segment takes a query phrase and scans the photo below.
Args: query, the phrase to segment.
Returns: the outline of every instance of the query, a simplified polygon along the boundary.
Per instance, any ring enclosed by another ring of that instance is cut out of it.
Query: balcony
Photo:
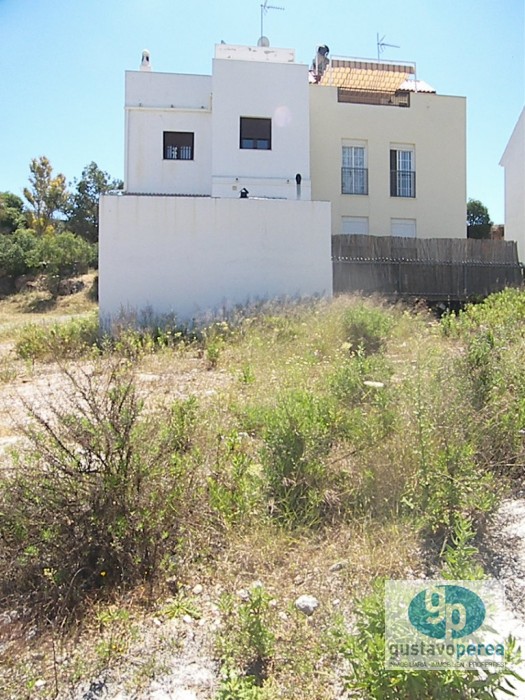
[[[415,171],[401,170],[391,170],[390,179],[390,195],[393,197],[404,197],[415,198],[416,194],[416,175]]]
[[[342,177],[342,194],[364,195],[368,195],[368,168],[354,168],[342,167],[341,171]]]

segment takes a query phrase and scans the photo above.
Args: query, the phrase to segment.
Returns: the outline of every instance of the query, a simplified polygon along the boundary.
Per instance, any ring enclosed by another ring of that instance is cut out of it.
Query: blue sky
[[[46,154],[54,167],[72,181],[92,159],[115,178],[123,175],[124,112],[123,105],[124,70],[138,68],[142,49],[149,48],[154,71],[210,74],[214,43],[255,44],[260,34],[260,0],[224,0],[220,2],[190,0],[0,0],[0,189],[20,194],[28,179],[30,158]],[[384,59],[416,62],[418,77],[433,85],[440,94],[467,96],[467,134],[468,196],[484,201],[495,223],[503,222],[503,170],[498,163],[525,101],[525,31],[524,0],[409,0],[400,3],[384,0],[269,0],[268,4],[285,6],[285,11],[269,10],[265,17],[264,32],[275,46],[295,48],[298,61],[310,64],[316,45],[327,43],[333,56],[376,57],[376,34],[386,35],[386,42],[402,47],[385,50]]]

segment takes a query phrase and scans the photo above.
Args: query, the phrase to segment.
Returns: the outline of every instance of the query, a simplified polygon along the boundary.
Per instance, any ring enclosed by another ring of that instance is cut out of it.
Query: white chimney
[[[150,52],[147,50],[143,50],[140,68],[141,71],[151,71],[150,58]]]

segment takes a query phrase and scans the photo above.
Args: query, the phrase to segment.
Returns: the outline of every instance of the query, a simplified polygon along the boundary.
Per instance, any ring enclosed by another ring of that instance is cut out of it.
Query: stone
[[[241,589],[237,591],[236,595],[242,600],[246,602],[250,599],[250,594],[248,590],[246,589]]]
[[[203,590],[204,590],[202,585],[200,584],[196,584],[192,590],[192,593],[197,596],[202,594]]]
[[[299,611],[308,616],[311,616],[319,606],[319,602],[314,596],[308,595],[301,595],[295,602],[295,606]]]
[[[348,561],[346,560],[342,560],[340,561],[335,563],[329,567],[329,572],[334,573],[342,570],[348,566]]]
[[[46,681],[43,679],[39,679],[35,682],[34,686],[36,689],[40,689],[44,687],[46,685]]]
[[[376,381],[368,380],[366,380],[362,383],[366,386],[372,388],[384,388],[384,383]]]

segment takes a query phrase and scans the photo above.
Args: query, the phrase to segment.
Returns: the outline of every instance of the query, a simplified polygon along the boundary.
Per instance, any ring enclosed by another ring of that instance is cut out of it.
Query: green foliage
[[[374,587],[373,591],[357,609],[356,633],[347,637],[342,649],[351,666],[351,670],[345,681],[346,689],[370,700],[496,700],[503,693],[510,697],[517,697],[512,690],[512,682],[518,675],[510,669],[504,669],[493,672],[486,672],[455,670],[430,671],[426,670],[388,670],[384,668],[385,644],[384,583],[380,581]],[[513,654],[513,643],[510,639],[507,647]]]
[[[270,700],[270,696],[266,693],[264,689],[256,685],[256,679],[252,676],[246,676],[231,668],[225,667],[222,671],[222,676],[216,696],[216,700]]]
[[[244,682],[240,683],[240,690],[244,690],[243,686],[261,685],[267,675],[275,650],[276,639],[274,630],[276,626],[276,612],[270,605],[271,597],[258,581],[249,588],[246,599],[239,603],[232,596],[224,595],[221,602],[224,622],[224,626],[217,641],[217,649],[228,679],[232,683],[243,677]]]
[[[65,176],[61,173],[54,175],[51,163],[44,155],[40,157],[32,159],[30,166],[29,187],[24,189],[24,196],[31,207],[30,218],[30,224],[37,234],[52,233],[56,228],[55,214],[65,210],[68,196]]]
[[[329,452],[337,433],[338,417],[333,402],[308,391],[293,391],[281,395],[275,408],[267,412],[263,435],[264,447],[261,455],[271,512],[275,517],[291,525],[318,525],[329,508],[327,496],[331,486],[323,460]]]
[[[468,445],[458,445],[450,443],[426,456],[430,464],[422,464],[414,486],[405,499],[405,503],[419,520],[424,532],[446,538],[454,529],[458,521],[464,518],[479,518],[493,509],[497,501],[497,492],[493,475],[489,472],[482,470],[476,461],[473,448]]]
[[[330,389],[338,399],[348,406],[361,403],[365,401],[374,399],[380,386],[368,385],[364,382],[377,382],[383,385],[391,376],[392,372],[391,368],[383,356],[379,355],[366,356],[361,352],[357,352],[344,360],[329,378]]]
[[[97,257],[96,248],[72,233],[67,231],[61,233],[43,236],[39,239],[32,256],[29,260],[30,268],[36,271],[41,271],[50,277],[58,278],[87,271],[88,266],[96,265]]]
[[[363,355],[367,355],[379,352],[383,347],[393,328],[394,322],[392,315],[384,309],[360,304],[349,308],[344,314],[343,321],[344,333],[352,351],[356,352],[360,349]]]
[[[23,206],[23,202],[19,196],[9,192],[0,192],[0,234],[11,234],[22,227],[26,224]]]
[[[95,351],[99,335],[98,319],[95,315],[88,318],[74,318],[66,322],[46,325],[29,324],[22,328],[17,339],[15,348],[17,355],[23,359],[47,361],[76,358]]]
[[[219,441],[215,466],[208,478],[208,490],[211,506],[221,517],[224,522],[229,525],[235,525],[257,512],[260,498],[260,478],[255,472],[253,463],[246,450],[243,438],[237,430],[233,430],[225,436],[219,436]]]
[[[470,198],[467,203],[467,225],[472,226],[485,225],[483,224],[492,225],[492,222],[487,208],[481,201]]]
[[[152,578],[158,573],[162,561],[177,552],[184,528],[188,527],[186,514],[194,508],[199,490],[180,445],[188,446],[190,425],[186,423],[188,434],[182,436],[180,414],[174,409],[167,418],[144,412],[132,378],[125,366],[120,363],[106,372],[64,371],[64,378],[71,387],[71,395],[41,412],[28,408],[33,420],[26,433],[32,447],[23,455],[24,464],[5,477],[0,485],[0,596],[24,595],[45,614],[62,615],[76,606],[85,596],[112,586],[127,586]]]
[[[68,219],[67,226],[72,232],[92,243],[96,243],[98,239],[99,217],[99,196],[112,190],[122,189],[123,183],[117,180],[113,180],[108,173],[101,170],[95,162],[92,162],[83,169],[80,180],[75,180],[75,190],[69,197],[67,212]]]
[[[452,534],[450,542],[447,543],[443,553],[443,557],[444,565],[442,575],[443,579],[456,580],[480,580],[485,577],[483,569],[480,564],[477,563],[475,559],[479,551],[472,542],[476,536],[476,532],[473,526],[472,521],[465,517],[457,516],[455,520],[454,530]]]
[[[20,229],[9,236],[0,236],[0,276],[15,277],[24,274],[46,274],[51,291],[56,291],[56,287],[60,279],[65,276],[86,271],[89,266],[95,266],[97,262],[97,252],[96,248],[72,233],[68,232],[38,236],[31,230]]]
[[[26,273],[31,269],[32,263],[36,254],[36,249],[38,245],[38,240],[33,231],[25,230],[19,230],[9,236],[0,236],[0,277],[16,277]]]

